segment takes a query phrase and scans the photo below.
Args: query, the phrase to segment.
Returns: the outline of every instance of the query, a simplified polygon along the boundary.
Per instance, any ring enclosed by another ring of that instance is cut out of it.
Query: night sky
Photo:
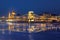
[[[60,0],[0,0],[0,16],[5,15],[6,17],[9,11],[11,12],[13,9],[18,15],[18,13],[23,14],[25,14],[29,12],[27,11],[32,11],[30,10],[35,11],[36,14],[38,14],[42,12],[48,12],[58,14],[60,13]]]

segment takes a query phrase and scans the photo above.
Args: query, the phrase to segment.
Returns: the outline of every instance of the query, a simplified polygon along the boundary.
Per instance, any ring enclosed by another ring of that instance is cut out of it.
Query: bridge
[[[45,15],[45,14],[38,16],[40,15],[34,14],[34,12],[33,11],[29,11],[28,14],[25,14],[21,16],[15,16],[16,14],[13,10],[11,14],[9,11],[8,17],[4,17],[4,16],[0,18],[0,21],[4,20],[2,21],[4,21],[17,22],[50,22],[55,21],[60,22],[60,18],[56,17],[58,16]]]

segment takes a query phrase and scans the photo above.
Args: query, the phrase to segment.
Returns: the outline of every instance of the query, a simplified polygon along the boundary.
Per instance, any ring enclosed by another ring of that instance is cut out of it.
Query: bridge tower
[[[35,16],[34,18],[34,12],[33,11],[29,11],[28,14],[28,22],[34,21]]]

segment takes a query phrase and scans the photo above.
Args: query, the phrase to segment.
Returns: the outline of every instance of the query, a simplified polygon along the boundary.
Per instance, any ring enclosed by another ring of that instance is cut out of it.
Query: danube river
[[[0,40],[60,40],[60,23],[18,23],[4,22],[0,22]]]

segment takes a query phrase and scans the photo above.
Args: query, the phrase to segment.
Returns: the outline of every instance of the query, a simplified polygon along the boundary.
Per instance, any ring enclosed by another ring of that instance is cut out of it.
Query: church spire
[[[8,18],[12,17],[11,16],[10,12],[9,11]]]

